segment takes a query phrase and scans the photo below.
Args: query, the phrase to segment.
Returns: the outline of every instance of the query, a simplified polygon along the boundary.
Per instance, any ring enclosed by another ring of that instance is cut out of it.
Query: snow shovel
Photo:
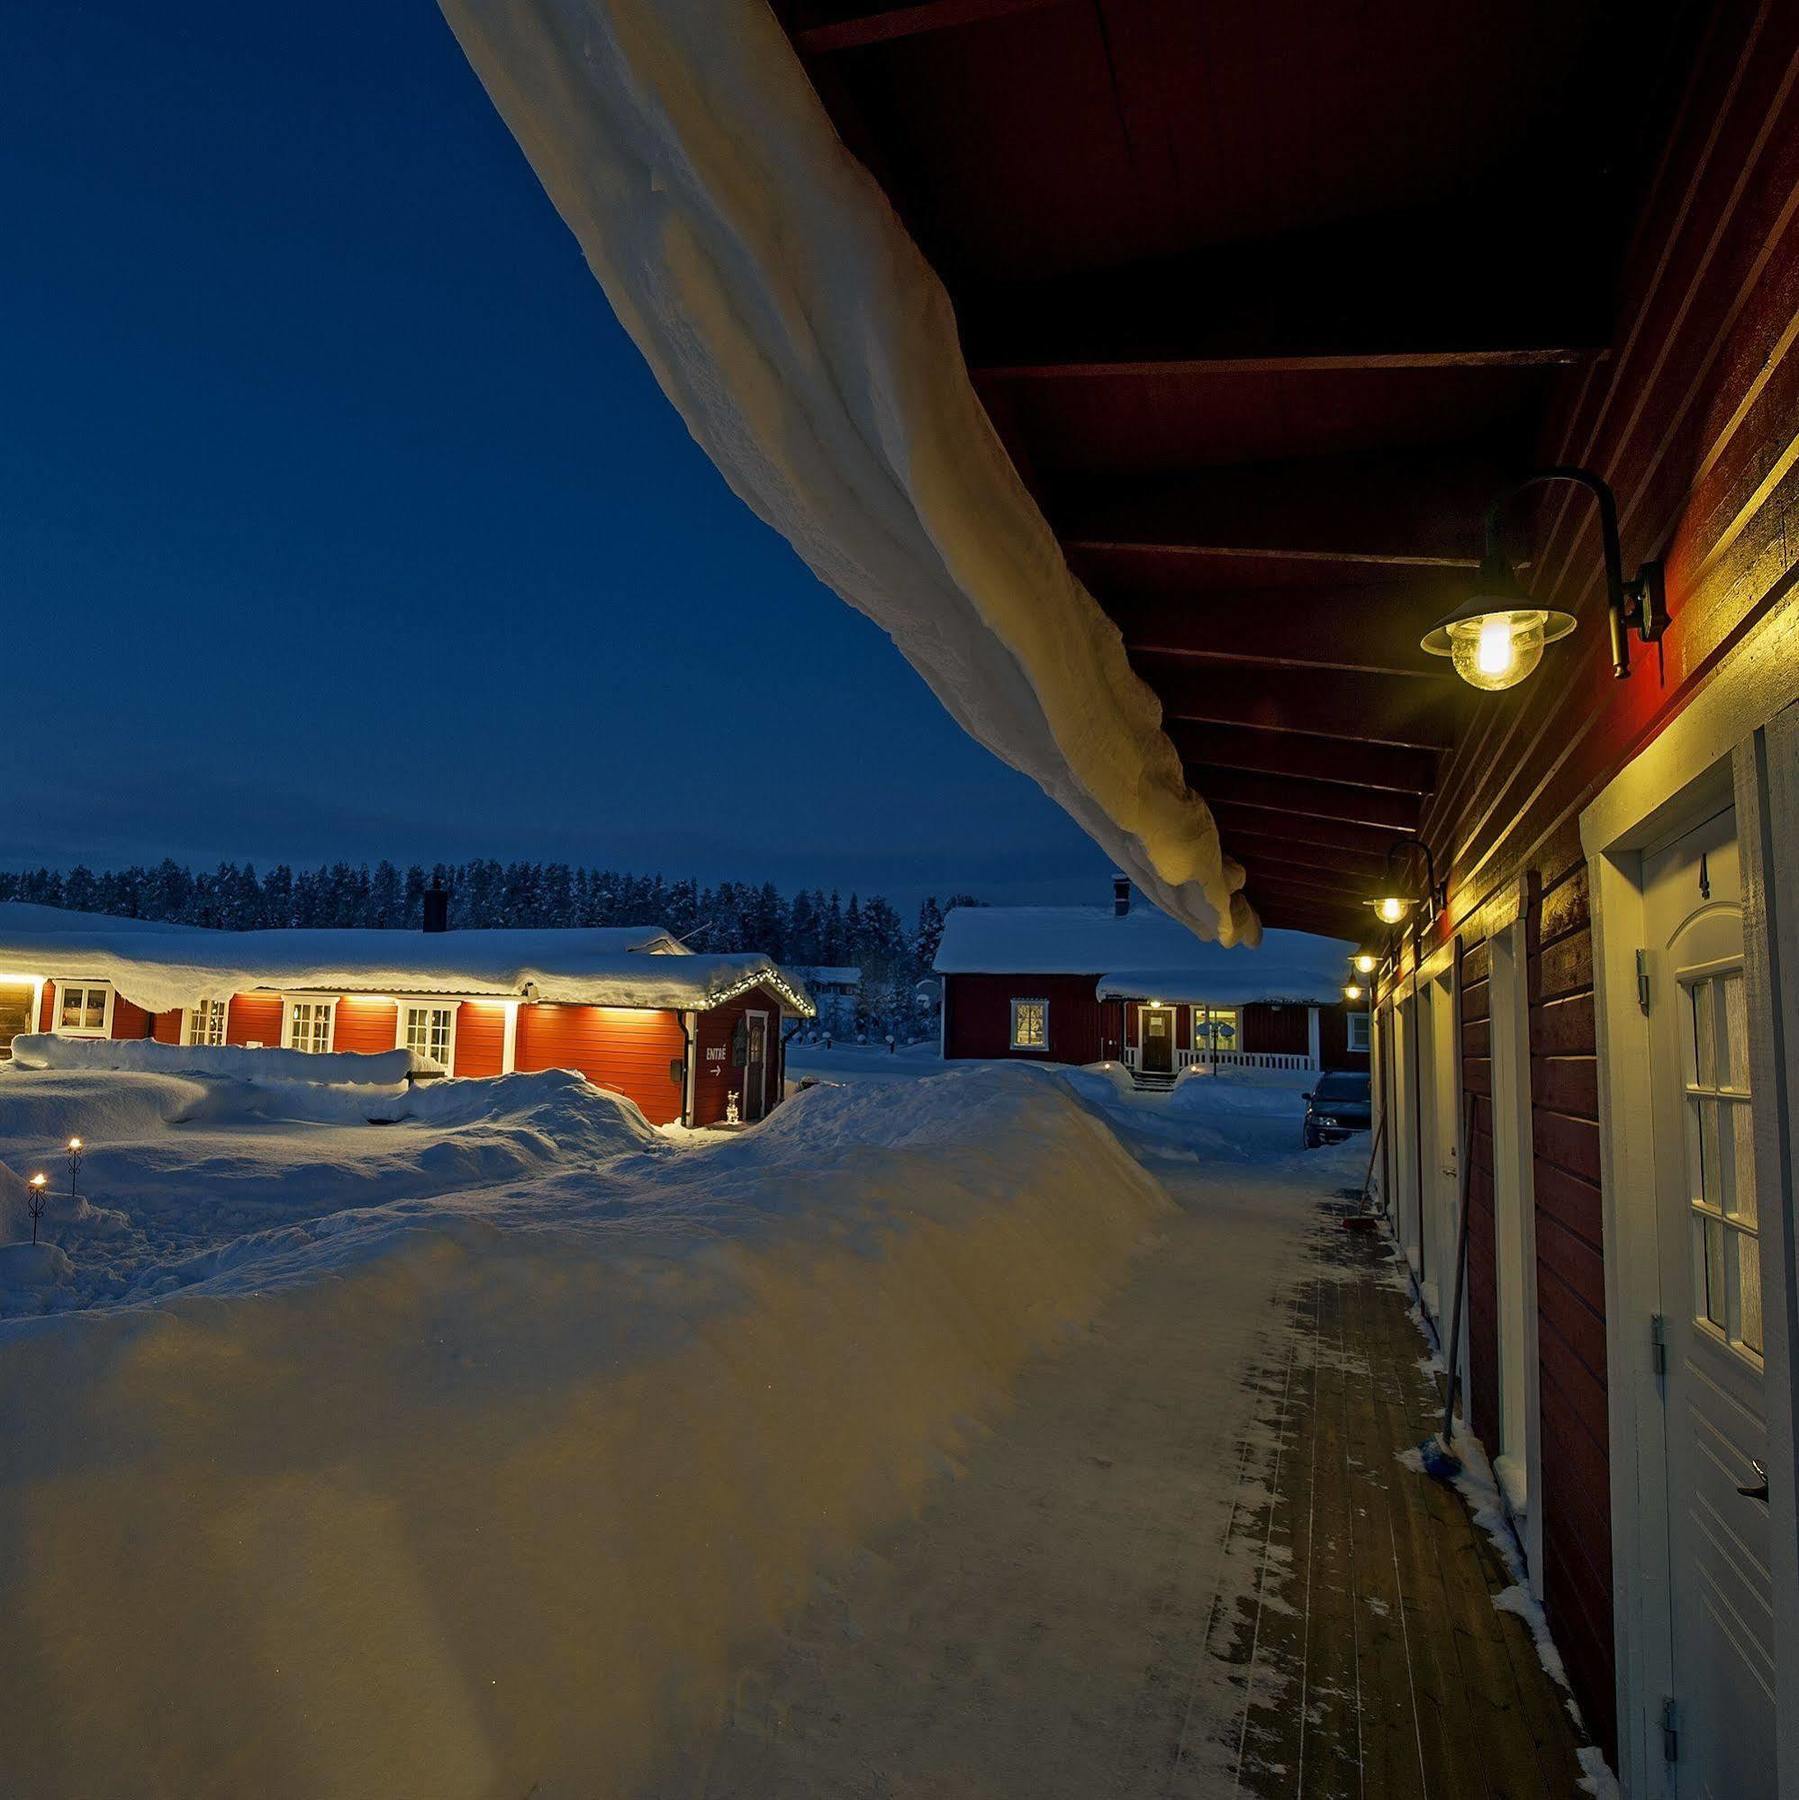
[[[1371,1209],[1368,1204],[1373,1170],[1386,1125],[1386,1117],[1384,1111],[1372,1138],[1368,1167],[1359,1192],[1357,1212],[1344,1215],[1340,1221],[1344,1228],[1354,1231],[1371,1231],[1386,1212],[1384,1201],[1379,1209]]]
[[[1462,1471],[1462,1464],[1451,1448],[1462,1308],[1466,1276],[1466,1256],[1469,1226],[1469,1195],[1474,1097],[1472,1092],[1465,1094],[1459,1177],[1459,1218],[1457,1238],[1456,1275],[1448,1349],[1447,1380],[1442,1429],[1418,1446],[1424,1472],[1441,1481],[1452,1481]]]

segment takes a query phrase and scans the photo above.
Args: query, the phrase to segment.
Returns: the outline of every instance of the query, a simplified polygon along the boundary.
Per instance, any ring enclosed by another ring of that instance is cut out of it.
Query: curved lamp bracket
[[[1485,550],[1489,562],[1505,557],[1499,536],[1505,510],[1527,488],[1550,481],[1565,481],[1581,486],[1595,496],[1601,525],[1612,658],[1615,677],[1625,679],[1630,673],[1629,634],[1633,629],[1644,644],[1658,641],[1669,620],[1661,562],[1647,559],[1630,581],[1624,578],[1615,495],[1607,482],[1594,472],[1578,465],[1552,465],[1532,472],[1493,502],[1485,519]]]

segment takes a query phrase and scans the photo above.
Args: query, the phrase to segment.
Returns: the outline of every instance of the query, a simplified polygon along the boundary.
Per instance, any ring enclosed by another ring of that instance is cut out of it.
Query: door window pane
[[[1687,1162],[1694,1237],[1694,1314],[1741,1349],[1759,1358],[1763,1339],[1757,1199],[1754,1174],[1753,1117],[1750,1104],[1746,995],[1740,968],[1694,979],[1688,989],[1692,1023],[1685,1109]]]

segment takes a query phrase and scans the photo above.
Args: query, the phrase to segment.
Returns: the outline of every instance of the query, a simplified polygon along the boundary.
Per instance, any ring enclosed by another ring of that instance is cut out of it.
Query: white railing
[[[1177,1052],[1180,1067],[1208,1067],[1218,1069],[1250,1069],[1308,1071],[1318,1067],[1317,1061],[1305,1053],[1289,1053],[1192,1050],[1184,1049]]]

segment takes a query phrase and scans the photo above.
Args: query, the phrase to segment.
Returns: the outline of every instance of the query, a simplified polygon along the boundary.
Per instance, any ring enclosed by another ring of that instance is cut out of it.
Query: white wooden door
[[[1775,1657],[1768,1504],[1756,1493],[1767,1458],[1759,1223],[1752,1144],[1747,999],[1743,969],[1743,926],[1734,812],[1724,811],[1644,859],[1653,1109],[1642,1128],[1653,1133],[1666,1378],[1665,1387],[1674,1724],[1678,1734],[1671,1789],[1675,1794],[1749,1800],[1775,1796]]]

